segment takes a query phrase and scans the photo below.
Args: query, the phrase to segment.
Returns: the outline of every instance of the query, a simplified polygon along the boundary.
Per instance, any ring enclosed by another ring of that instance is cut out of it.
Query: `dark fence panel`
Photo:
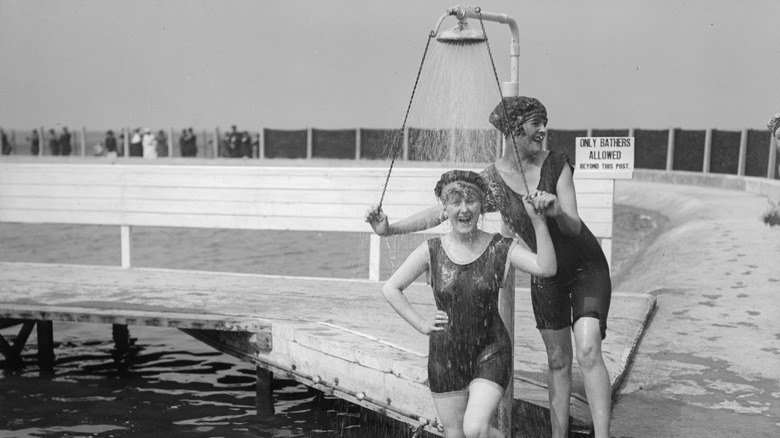
[[[307,130],[283,130],[265,129],[265,158],[306,158],[307,154]]]
[[[450,150],[449,143],[449,137],[446,130],[410,128],[408,131],[408,159],[411,161],[443,161],[448,160]]]
[[[747,145],[745,167],[745,176],[763,177],[767,176],[770,140],[770,133],[766,130],[748,130],[747,141]]]
[[[400,158],[402,154],[403,138],[402,132],[398,129],[389,130],[387,129],[361,129],[361,150],[360,159],[391,159],[394,153]]]
[[[739,153],[741,136],[741,132],[737,131],[723,131],[713,130],[711,141],[710,168],[710,173],[719,173],[737,175],[739,168]]]
[[[596,137],[626,137],[630,134],[628,129],[592,129],[592,133],[591,136]]]
[[[548,131],[548,139],[547,141],[548,149],[566,153],[569,157],[571,163],[575,165],[576,157],[576,137],[586,137],[589,131],[585,130],[564,130],[552,129]]]
[[[315,158],[355,159],[356,137],[356,130],[328,130],[312,129],[312,156]]]
[[[651,169],[666,170],[666,165],[668,149],[668,130],[647,130],[635,129],[634,133],[635,141],[635,168]]]
[[[673,170],[692,171],[700,172],[703,171],[704,145],[706,133],[704,130],[689,130],[675,129],[675,143],[673,161]]]

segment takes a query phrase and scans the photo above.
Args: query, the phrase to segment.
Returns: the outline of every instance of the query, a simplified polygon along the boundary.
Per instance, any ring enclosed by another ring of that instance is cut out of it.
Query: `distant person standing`
[[[118,154],[117,144],[117,140],[112,130],[107,130],[106,137],[104,143],[105,151],[106,155],[112,163],[116,161]]]
[[[143,157],[147,159],[153,159],[157,158],[157,145],[156,136],[152,133],[150,128],[145,128],[142,140]]]
[[[129,151],[129,156],[134,157],[139,157],[143,156],[143,150],[141,128],[136,128],[133,133],[130,140]]]
[[[8,138],[5,131],[4,130],[0,128],[0,137],[1,151],[2,155],[11,155],[11,146],[8,140]]]
[[[52,156],[56,156],[60,154],[59,140],[54,129],[50,129],[49,132],[49,146]]]
[[[182,129],[182,130],[178,140],[178,144],[180,149],[180,153],[182,157],[188,157],[188,133],[186,128]]]
[[[29,140],[31,147],[31,155],[35,156],[39,155],[40,151],[40,138],[37,130],[33,128],[30,139],[29,137],[28,140]]]
[[[188,129],[188,146],[189,156],[192,157],[196,157],[197,155],[197,139],[192,127],[191,127],[189,128]]]
[[[158,157],[168,157],[169,153],[167,136],[164,130],[160,129],[155,137],[156,143],[156,152]]]
[[[60,155],[66,156],[70,155],[72,151],[71,140],[71,135],[67,127],[63,127],[63,131],[60,137],[59,141],[59,145]]]
[[[251,137],[248,131],[244,131],[242,134],[239,146],[240,150],[240,156],[243,158],[252,158],[252,142]]]

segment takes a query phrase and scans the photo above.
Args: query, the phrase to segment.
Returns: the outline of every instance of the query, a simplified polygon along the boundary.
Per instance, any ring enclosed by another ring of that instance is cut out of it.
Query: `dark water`
[[[22,369],[4,371],[0,378],[0,438],[13,437],[346,437],[411,437],[410,426],[383,417],[292,381],[273,380],[274,416],[258,415],[255,405],[256,381],[254,365],[225,355],[177,330],[164,328],[130,326],[130,336],[136,340],[127,353],[116,350],[109,325],[54,323],[56,364],[53,373],[42,373],[37,366],[35,330],[25,346]],[[139,228],[133,235],[134,262],[137,266],[272,274],[354,278],[367,278],[368,235],[355,233],[309,233]],[[120,261],[118,228],[101,226],[41,225],[0,223],[0,260],[33,262],[117,265]],[[389,273],[424,236],[393,239],[383,248],[387,261],[382,272]],[[19,326],[1,329],[0,334],[12,343],[19,330]]]

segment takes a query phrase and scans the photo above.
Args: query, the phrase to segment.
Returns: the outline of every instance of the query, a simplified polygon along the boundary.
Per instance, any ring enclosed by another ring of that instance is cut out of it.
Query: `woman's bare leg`
[[[539,329],[546,348],[548,363],[548,393],[550,405],[550,418],[552,429],[552,438],[568,438],[568,429],[570,409],[572,358],[571,327],[556,330]]]
[[[465,393],[443,397],[434,397],[433,400],[441,423],[444,429],[444,434],[445,438],[465,438],[463,431],[464,416],[469,398],[469,393]]]
[[[469,389],[469,398],[463,421],[463,425],[464,435],[468,438],[502,438],[505,436],[501,432],[491,426],[492,419],[503,396],[503,392],[494,383],[478,379],[471,382]]]
[[[598,318],[588,317],[581,317],[574,325],[574,331],[577,359],[583,374],[585,388],[594,426],[595,438],[609,438],[611,409],[611,384],[608,371],[603,360],[601,347],[602,341],[600,326]]]

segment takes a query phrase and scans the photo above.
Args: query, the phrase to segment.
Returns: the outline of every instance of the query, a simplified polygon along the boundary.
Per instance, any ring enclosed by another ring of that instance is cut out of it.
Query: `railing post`
[[[39,156],[43,156],[44,154],[44,148],[48,146],[44,136],[45,131],[43,126],[41,126],[39,132]]]
[[[361,138],[361,128],[357,127],[359,128],[356,128],[355,147],[355,160],[360,160],[361,156],[362,143]]]
[[[404,161],[408,161],[409,157],[409,129],[408,127],[404,127],[403,133],[402,146],[402,150],[403,152],[402,157]]]
[[[131,250],[131,227],[128,225],[122,225],[120,229],[121,239],[121,267],[125,269],[129,269],[132,265],[131,261],[132,257]]]
[[[86,127],[82,125],[80,140],[81,151],[81,155],[82,157],[86,156],[86,151],[87,147],[86,142]]]
[[[668,137],[667,149],[667,153],[666,170],[669,171],[673,170],[674,162],[675,137],[675,128],[669,128]]]
[[[738,165],[737,176],[744,176],[745,174],[746,160],[747,148],[748,130],[744,128],[741,132]]]
[[[123,140],[123,154],[121,154],[125,157],[128,157],[129,155],[130,130],[129,128],[123,128],[124,137]]]
[[[306,156],[307,161],[308,160],[312,159],[313,155],[313,131],[312,127],[308,127],[307,130]]]
[[[168,139],[167,144],[168,142],[168,157],[170,158],[174,157],[174,128],[170,126],[169,130]]]
[[[214,158],[218,158],[219,157],[220,147],[220,140],[219,129],[217,126],[214,130],[214,134],[213,149]]]
[[[371,233],[369,241],[369,279],[375,281],[379,281],[380,277],[381,257],[381,237],[373,233]]]
[[[265,134],[265,128],[261,128],[260,130],[258,142],[259,143],[258,148],[258,158],[260,159],[264,159],[265,157],[265,145],[266,141]]]
[[[705,138],[703,164],[703,173],[706,174],[710,173],[711,156],[712,144],[712,131],[714,131],[710,128],[705,131]]]

